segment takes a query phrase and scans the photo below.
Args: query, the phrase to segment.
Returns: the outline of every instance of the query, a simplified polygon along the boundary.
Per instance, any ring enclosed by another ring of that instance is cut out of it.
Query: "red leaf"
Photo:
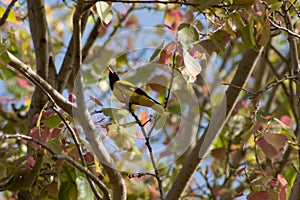
[[[48,140],[50,135],[50,129],[49,127],[41,128],[40,129],[36,127],[35,127],[31,129],[30,134],[31,137],[39,141],[44,144],[47,143]],[[34,142],[32,142],[32,145],[35,150],[36,150],[41,146],[39,145]]]
[[[102,106],[104,105],[98,100],[98,99],[91,96],[89,96],[90,100],[97,104],[97,105]]]
[[[175,30],[177,29],[179,25],[182,20],[183,16],[179,9],[178,10],[170,9],[169,9],[166,14],[165,17],[165,21],[169,24],[170,24],[174,31]]]
[[[270,159],[276,159],[280,157],[283,153],[284,151],[284,147],[288,139],[287,138],[285,135],[268,133],[264,133],[262,137],[257,140],[256,143],[262,150],[266,157]]]
[[[64,152],[67,152],[66,145],[66,140],[62,139],[61,141],[62,145],[62,150],[63,148]]]
[[[140,115],[140,119],[142,124],[146,123],[148,119],[148,114],[147,110],[142,110],[144,111],[141,111]],[[149,126],[149,124],[148,122],[145,126],[145,127]]]
[[[84,157],[87,162],[90,163],[94,162],[94,156],[89,152],[85,154]]]
[[[74,94],[70,93],[69,92],[68,99],[69,101],[73,103],[77,102],[76,101],[76,96]]]
[[[287,186],[283,186],[280,190],[278,194],[278,200],[286,200],[287,198]]]
[[[26,169],[31,170],[34,166],[36,162],[33,158],[32,156],[29,156],[26,161]]]
[[[288,116],[281,116],[280,121],[284,123],[285,125],[290,126],[292,123],[292,119]]]
[[[54,128],[51,133],[51,138],[57,138],[60,134],[62,130],[63,129],[58,128]]]
[[[242,168],[236,171],[237,176],[238,175],[242,175],[240,174],[247,168],[245,167]]]
[[[29,86],[29,84],[27,80],[21,78],[17,78],[17,80],[20,86],[24,88],[28,88]]]
[[[236,198],[240,197],[244,195],[243,193],[240,193],[235,195],[232,197]]]
[[[38,140],[40,139],[39,134],[39,129],[36,127],[35,127],[31,129],[30,132],[30,136],[35,139]],[[37,150],[40,146],[36,143],[33,142],[32,145],[35,150]]]
[[[168,64],[170,60],[170,59],[174,52],[176,47],[177,43],[176,41],[173,41],[169,43],[162,51],[160,55],[159,61],[157,61],[161,64]]]
[[[165,27],[172,31],[174,30],[172,27],[166,24],[163,24]]]
[[[269,192],[267,191],[257,191],[259,192],[254,192],[250,193],[247,197],[247,200],[263,200],[261,199],[266,200],[270,200],[271,196]]]
[[[277,180],[279,181],[282,186],[286,186],[287,185],[287,181],[286,180],[283,176],[282,174],[278,174],[277,176]]]

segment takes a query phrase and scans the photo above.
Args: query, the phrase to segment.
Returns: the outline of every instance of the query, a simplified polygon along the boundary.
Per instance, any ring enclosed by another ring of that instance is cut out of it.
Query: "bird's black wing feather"
[[[133,91],[137,93],[137,94],[145,96],[150,99],[157,104],[161,105],[160,104],[160,103],[152,98],[145,92],[141,89],[137,87],[135,87],[135,91]]]

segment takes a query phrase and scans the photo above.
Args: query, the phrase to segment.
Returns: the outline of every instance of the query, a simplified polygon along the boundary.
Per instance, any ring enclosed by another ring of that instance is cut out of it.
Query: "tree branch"
[[[121,200],[126,199],[126,189],[124,180],[121,175],[119,171],[115,168],[115,164],[113,160],[110,156],[103,144],[100,140],[95,130],[95,126],[92,120],[89,112],[86,107],[86,105],[83,88],[82,81],[82,71],[81,73],[82,59],[81,28],[81,22],[84,0],[78,0],[75,12],[73,16],[73,51],[72,56],[74,71],[78,71],[77,77],[74,83],[76,87],[75,92],[77,99],[77,104],[78,106],[75,112],[77,119],[82,127],[86,137],[89,142],[94,153],[100,162],[102,162],[104,170],[105,170],[109,177],[113,192],[113,199],[117,200]]]
[[[39,87],[41,87],[46,91],[47,91],[57,104],[59,106],[64,110],[71,116],[73,115],[72,111],[76,108],[68,101],[57,91],[48,83],[42,78],[38,75],[28,66],[21,61],[9,52],[7,52],[7,55],[10,61],[9,60],[8,66],[10,66],[25,77],[26,78]]]
[[[72,74],[73,70],[73,64],[72,66],[73,60],[72,62],[73,54],[73,45],[74,47],[73,40],[73,33],[72,36],[68,45],[68,47],[64,57],[64,59],[60,68],[60,70],[57,76],[56,89],[61,93],[66,86],[68,82],[68,81],[74,83],[74,81],[69,81],[71,74],[75,76],[76,76],[76,74]],[[85,28],[87,21],[88,18],[90,14],[88,11],[84,13],[81,19],[81,29],[82,33]],[[76,77],[72,77],[72,80],[76,79],[74,78]],[[70,86],[73,87],[73,86],[74,85]]]
[[[17,1],[18,0],[12,0],[8,6],[0,19],[0,27],[4,25],[7,19],[12,8]]]
[[[166,200],[177,199],[182,196],[184,191],[188,185],[189,181],[197,167],[200,164],[210,147],[213,143],[214,138],[210,138],[210,134],[214,134],[213,131],[217,132],[217,136],[222,129],[225,124],[229,118],[237,102],[241,89],[235,88],[230,86],[226,92],[226,109],[226,115],[225,119],[220,119],[210,122],[210,125],[213,124],[214,128],[209,129],[210,126],[206,129],[203,135],[197,142],[196,146],[189,155],[186,160],[184,164],[172,186],[167,195]],[[259,54],[253,49],[248,49],[240,62],[235,75],[232,81],[232,84],[243,88],[257,63],[259,59]],[[223,110],[220,106],[217,109],[216,114],[219,110]],[[220,105],[223,106],[222,102]],[[207,141],[212,139],[212,141]]]
[[[159,171],[157,167],[152,148],[150,140],[150,135],[153,129],[149,131],[148,135],[145,130],[143,125],[137,116],[132,109],[130,105],[129,107],[129,110],[131,114],[134,118],[137,123],[142,131],[143,135],[145,139],[145,145],[146,145],[148,149],[151,162],[152,165],[155,173],[155,177],[157,181],[158,185],[158,187],[160,194],[160,199],[164,200],[164,196],[162,184],[162,180],[161,180]],[[156,119],[152,127],[154,128],[157,121]]]
[[[48,26],[46,17],[44,1],[42,0],[27,0],[28,8],[28,15],[29,19],[30,31],[32,36],[33,44],[35,50],[36,62],[36,66],[37,74],[45,80],[48,80],[49,54],[48,50],[49,50],[48,42],[50,40],[48,32]],[[33,126],[32,121],[34,115],[40,111],[47,100],[45,96],[39,88],[36,88],[33,95],[29,112],[28,117],[28,127],[30,128]]]

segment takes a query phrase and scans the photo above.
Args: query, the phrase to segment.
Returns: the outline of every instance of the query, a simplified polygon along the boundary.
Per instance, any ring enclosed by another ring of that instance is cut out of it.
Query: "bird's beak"
[[[113,73],[115,72],[108,66],[109,67],[107,67],[110,72]]]

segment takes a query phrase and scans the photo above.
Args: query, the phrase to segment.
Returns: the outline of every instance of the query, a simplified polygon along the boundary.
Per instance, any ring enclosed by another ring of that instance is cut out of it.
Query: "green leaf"
[[[113,140],[118,147],[122,150],[126,150],[131,149],[135,142],[131,135],[128,133],[126,129],[116,124],[112,124],[107,126],[108,130],[108,134]]]
[[[154,52],[150,58],[149,62],[152,62],[158,55],[162,50],[164,46],[165,42],[164,40],[163,42],[161,42],[159,46],[156,48]]]
[[[193,47],[193,43],[197,41],[198,41],[199,35],[197,31],[193,25],[184,23],[178,27],[178,38],[182,45],[187,49],[191,49]]]
[[[165,126],[168,115],[166,114],[162,115],[161,115],[158,120],[157,120],[155,125],[155,129],[158,130],[164,127]]]
[[[249,48],[253,48],[255,45],[254,32],[253,28],[250,27],[250,25],[248,25],[243,29],[242,38],[243,46],[245,49]]]
[[[87,199],[85,200],[94,199],[93,193],[88,182],[86,178],[81,176],[79,176],[76,178],[76,182],[78,193],[78,199],[83,199],[81,200]]]
[[[270,7],[270,11],[269,12],[270,14],[276,11],[281,8],[281,7],[283,3],[284,2],[276,2],[278,3],[271,4]]]
[[[175,114],[181,114],[181,108],[179,104],[175,104],[177,105],[172,105],[168,106],[168,111]]]
[[[58,125],[62,122],[61,118],[57,115],[53,115],[51,116],[44,121],[44,123],[47,127],[51,128],[55,128],[59,126]]]
[[[124,53],[122,54],[118,56],[117,56],[116,60],[118,65],[122,67],[122,66],[126,66],[127,64],[127,53]]]
[[[114,120],[117,121],[119,121],[127,116],[129,113],[128,111],[124,109],[114,108],[103,108],[102,111],[105,116],[110,117]]]

